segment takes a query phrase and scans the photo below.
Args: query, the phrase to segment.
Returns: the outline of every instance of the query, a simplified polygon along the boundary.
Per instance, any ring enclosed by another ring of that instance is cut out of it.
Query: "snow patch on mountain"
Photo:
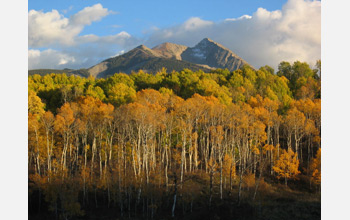
[[[203,53],[204,52],[199,49],[199,48],[195,48],[191,51],[193,52],[193,56],[194,56],[201,59],[205,59],[206,57],[207,56]]]

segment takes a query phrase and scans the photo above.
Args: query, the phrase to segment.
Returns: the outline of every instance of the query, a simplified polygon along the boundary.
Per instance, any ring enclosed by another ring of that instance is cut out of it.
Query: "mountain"
[[[201,69],[208,72],[210,68],[203,67],[196,64],[185,61],[169,58],[172,56],[176,56],[176,53],[172,54],[172,51],[153,50],[143,45],[137,47],[122,55],[110,58],[88,69],[90,74],[96,77],[105,77],[113,74],[118,72],[122,72],[130,74],[133,71],[144,70],[142,71],[155,73],[164,67],[168,70],[182,71],[185,67],[194,71]]]
[[[154,47],[151,49],[143,45],[141,45],[131,50],[124,54],[104,60],[104,61],[87,69],[81,69],[77,70],[65,69],[68,74],[74,74],[84,76],[91,75],[99,78],[106,77],[115,73],[122,72],[130,74],[133,71],[144,70],[142,71],[155,73],[164,67],[169,71],[180,71],[186,68],[196,71],[200,69],[206,72],[218,68],[227,68],[230,72],[238,69],[244,65],[249,64],[233,52],[221,45],[208,38],[205,38],[193,47],[189,47],[172,43],[164,43]],[[30,70],[28,74],[42,73],[46,70]],[[53,72],[61,72],[64,70],[50,70]]]
[[[226,68],[231,71],[238,69],[244,65],[249,64],[237,55],[228,49],[221,45],[215,42],[208,38],[206,38],[201,41],[193,48],[187,48],[181,55],[182,60],[193,63],[199,64],[206,65],[213,68],[220,68],[224,69]]]
[[[170,58],[180,60],[182,59],[181,54],[189,47],[185,46],[167,42],[162,44],[161,44],[151,49],[156,52],[160,55],[165,58]]]

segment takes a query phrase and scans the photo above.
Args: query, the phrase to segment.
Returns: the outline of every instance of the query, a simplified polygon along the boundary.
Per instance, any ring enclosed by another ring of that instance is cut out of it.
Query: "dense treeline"
[[[120,73],[104,79],[85,78],[55,74],[29,76],[28,111],[28,135],[29,196],[30,214],[44,212],[57,218],[81,217],[93,210],[108,210],[114,216],[152,218],[181,216],[203,208],[210,210],[220,201],[233,201],[237,205],[250,201],[260,200],[274,190],[273,186],[280,183],[286,186],[292,182],[307,185],[309,192],[317,192],[320,188],[320,142],[321,138],[320,107],[320,82],[321,66],[319,60],[317,69],[311,69],[308,64],[297,61],[292,65],[287,62],[280,63],[277,73],[269,66],[254,70],[247,66],[232,72],[220,69],[208,73],[186,70],[169,73],[164,69],[153,75],[141,71],[128,75]]]
[[[33,75],[37,74],[43,76],[49,73],[63,73],[69,76],[74,75],[82,76],[84,77],[88,77],[89,75],[89,73],[87,69],[80,69],[76,70],[72,69],[65,69],[61,70],[55,69],[36,69],[32,70],[28,70],[28,75]]]

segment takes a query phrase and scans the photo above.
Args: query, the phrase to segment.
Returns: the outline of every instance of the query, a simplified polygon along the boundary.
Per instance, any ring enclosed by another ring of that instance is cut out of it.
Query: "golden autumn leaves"
[[[254,189],[254,200],[260,194],[265,178],[280,178],[286,182],[301,175],[308,175],[314,185],[320,184],[320,154],[313,155],[320,146],[320,99],[304,99],[282,102],[271,94],[263,97],[258,94],[254,94],[247,81],[243,92],[245,101],[233,101],[226,96],[231,92],[221,87],[226,95],[220,95],[219,87],[210,84],[211,80],[203,80],[199,87],[205,91],[206,96],[195,93],[185,99],[179,96],[171,88],[145,89],[135,90],[129,76],[122,74],[101,81],[106,82],[107,93],[103,93],[101,88],[94,84],[94,79],[87,79],[85,95],[78,94],[63,98],[67,101],[51,112],[46,108],[39,96],[44,96],[42,91],[37,94],[30,89],[28,111],[28,129],[29,135],[28,156],[30,181],[45,194],[49,195],[47,201],[55,210],[56,205],[66,208],[61,213],[67,215],[80,215],[86,203],[97,195],[93,204],[102,203],[107,206],[118,206],[119,210],[125,211],[126,200],[137,207],[142,199],[153,200],[149,206],[153,211],[160,206],[159,201],[169,200],[169,204],[177,204],[171,198],[177,193],[179,203],[181,194],[185,204],[192,204],[204,191],[205,198],[217,197],[223,200],[229,193],[234,200],[239,193],[238,202],[243,198],[245,184]],[[257,80],[252,71],[246,69],[246,77]],[[98,197],[99,193],[107,197],[102,201]],[[68,199],[60,204],[60,197]],[[124,80],[123,86],[119,85],[120,80]],[[70,193],[74,190],[81,193]],[[70,210],[68,206],[76,208]]]
[[[276,163],[273,167],[273,169],[277,174],[278,178],[284,178],[285,182],[286,186],[287,184],[287,180],[291,178],[293,178],[298,174],[301,172],[298,169],[299,165],[299,161],[297,158],[296,153],[289,149],[288,151],[284,150],[283,151]]]

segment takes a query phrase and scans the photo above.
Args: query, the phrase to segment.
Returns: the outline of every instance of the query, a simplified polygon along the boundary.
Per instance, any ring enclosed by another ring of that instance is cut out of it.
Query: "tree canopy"
[[[168,72],[164,69],[155,74],[140,71],[129,75],[119,73],[104,79],[86,78],[53,73],[45,76],[33,75],[28,77],[28,157],[30,202],[31,206],[38,204],[48,208],[48,212],[64,219],[81,216],[100,207],[112,207],[121,216],[126,214],[151,218],[164,210],[173,215],[189,212],[197,208],[215,208],[214,201],[229,199],[239,205],[249,199],[267,198],[272,187],[263,179],[274,181],[298,181],[307,178],[312,186],[319,186],[321,179],[320,160],[321,114],[320,78],[307,64],[297,61],[292,64],[281,62],[276,75],[273,68],[265,66],[256,71],[248,66],[232,72],[220,69],[209,72],[187,70]]]

